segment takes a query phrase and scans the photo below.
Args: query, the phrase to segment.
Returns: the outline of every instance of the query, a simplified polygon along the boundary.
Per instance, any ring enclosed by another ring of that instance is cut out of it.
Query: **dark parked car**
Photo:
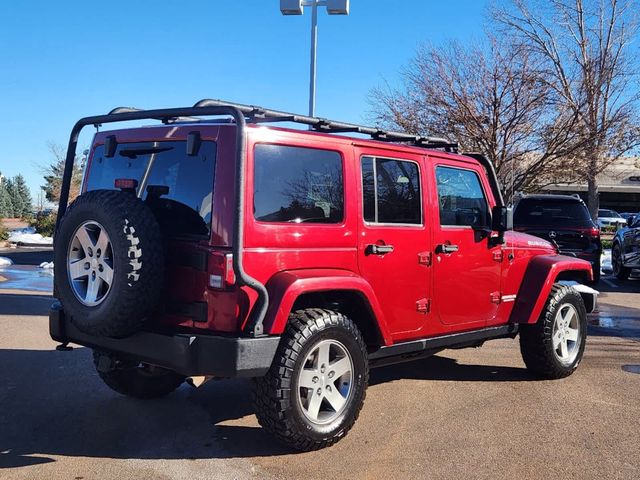
[[[620,216],[626,220],[627,224],[627,225],[631,225],[638,214],[637,212],[633,213],[629,212],[623,212],[625,213],[620,213]]]
[[[612,266],[614,275],[619,279],[624,280],[628,279],[632,269],[636,269],[640,268],[640,216],[636,216],[628,225],[618,230],[615,235],[612,247]]]
[[[517,203],[514,213],[514,229],[523,232],[540,237],[555,243],[562,254],[576,257],[587,260],[592,263],[595,284],[600,278],[600,264],[602,250],[599,227],[592,221],[585,203],[578,197],[566,195],[529,195],[524,197]]]

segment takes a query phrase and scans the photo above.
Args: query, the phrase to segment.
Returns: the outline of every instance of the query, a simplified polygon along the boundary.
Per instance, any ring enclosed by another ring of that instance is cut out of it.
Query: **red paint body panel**
[[[357,292],[365,298],[378,321],[379,331],[386,345],[393,343],[385,320],[384,313],[371,286],[360,276],[356,273],[342,270],[322,269],[310,269],[281,272],[275,275],[267,284],[270,297],[270,304],[265,321],[265,330],[273,334],[281,334],[286,326],[291,308],[298,297],[303,293],[325,291],[352,291]]]
[[[531,259],[525,274],[521,282],[511,317],[511,323],[536,323],[546,302],[554,282],[559,274],[564,271],[582,271],[588,274],[589,278],[593,279],[591,266],[589,262],[572,257],[556,255],[538,255]]]
[[[502,265],[494,259],[494,253],[503,247],[489,245],[489,237],[480,234],[467,226],[441,226],[438,207],[439,203],[436,185],[435,170],[438,166],[466,169],[475,172],[480,180],[485,195],[491,208],[496,204],[486,177],[480,165],[475,162],[462,162],[447,155],[432,155],[430,161],[432,192],[428,203],[434,206],[431,225],[434,239],[434,250],[438,244],[451,244],[459,246],[459,250],[452,254],[435,253],[433,272],[435,310],[443,329],[450,332],[482,328],[495,320],[499,304],[492,302],[492,294],[500,291],[500,280]]]
[[[575,270],[592,272],[589,263],[575,258],[559,256],[548,242],[521,233],[507,232],[505,245],[491,246],[488,238],[467,227],[440,227],[435,167],[439,164],[477,172],[490,208],[496,205],[485,172],[478,162],[468,157],[403,145],[295,130],[249,125],[247,129],[247,162],[243,265],[247,273],[266,285],[270,295],[270,304],[264,326],[266,333],[277,335],[284,331],[290,311],[300,294],[317,291],[355,291],[366,301],[379,326],[379,333],[385,344],[504,324],[509,322],[528,323],[536,321],[559,271]],[[107,135],[115,135],[117,143],[171,140],[185,140],[190,131],[199,131],[202,139],[217,142],[215,185],[213,190],[211,238],[207,240],[179,239],[171,243],[167,273],[167,301],[180,303],[207,302],[208,319],[195,323],[192,318],[166,313],[159,321],[167,325],[232,334],[241,331],[256,300],[256,293],[251,289],[226,285],[222,290],[210,287],[210,275],[225,275],[223,260],[231,250],[236,192],[234,175],[235,129],[234,125],[202,123],[108,131],[96,134],[88,161],[87,175],[90,175],[92,156],[96,146],[103,144]],[[330,150],[341,154],[344,182],[344,219],[336,224],[259,222],[254,219],[253,151],[258,143],[285,145]],[[363,220],[361,156],[384,157],[418,163],[421,181],[422,225],[368,224]],[[383,255],[364,255],[367,245],[383,243],[394,246],[394,252]],[[183,255],[205,255],[205,269],[183,263]],[[437,254],[436,245],[444,243],[458,244],[459,251],[452,254]]]

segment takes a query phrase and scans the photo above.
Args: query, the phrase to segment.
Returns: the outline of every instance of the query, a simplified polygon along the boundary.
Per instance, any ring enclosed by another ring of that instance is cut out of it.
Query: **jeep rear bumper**
[[[276,336],[254,338],[228,337],[200,334],[182,333],[170,335],[152,332],[140,332],[128,337],[119,339],[93,336],[82,333],[69,321],[59,302],[55,302],[51,308],[49,318],[50,334],[53,339],[62,343],[70,342],[105,351],[132,357],[148,363],[170,369],[186,376],[250,377],[263,376],[271,366],[280,338]]]

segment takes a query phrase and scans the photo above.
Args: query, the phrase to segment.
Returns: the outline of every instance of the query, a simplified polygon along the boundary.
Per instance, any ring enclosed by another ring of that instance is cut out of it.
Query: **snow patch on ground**
[[[23,234],[32,234],[36,233],[36,231],[35,227],[25,227],[23,228],[12,229],[10,233]]]
[[[14,231],[9,233],[8,241],[12,243],[36,244],[41,245],[52,245],[53,241],[52,237],[44,237],[40,234],[36,233],[28,233],[20,231]]]
[[[54,266],[53,262],[42,262],[39,266],[39,268],[44,269],[53,269],[54,267]]]
[[[12,260],[8,258],[4,257],[0,257],[0,266],[8,266],[13,264]]]

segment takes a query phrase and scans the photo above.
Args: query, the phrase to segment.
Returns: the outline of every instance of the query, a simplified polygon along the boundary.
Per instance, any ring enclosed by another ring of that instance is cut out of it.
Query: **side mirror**
[[[504,232],[513,229],[513,209],[509,207],[500,206],[496,206],[492,208],[492,220],[491,227],[493,231]]]

